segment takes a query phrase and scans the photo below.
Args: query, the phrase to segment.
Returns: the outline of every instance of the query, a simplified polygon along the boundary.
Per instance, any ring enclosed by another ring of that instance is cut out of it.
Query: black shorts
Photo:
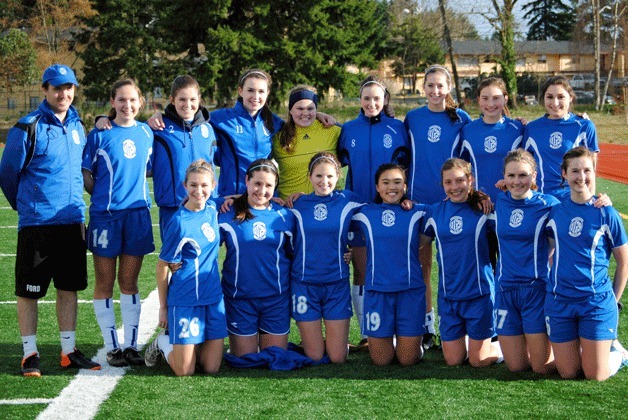
[[[87,288],[87,272],[85,228],[83,223],[66,225],[32,226],[19,229],[18,236],[17,255],[15,268],[16,288],[15,295],[22,297],[36,299],[45,296],[52,279],[56,289],[68,291],[79,291]]]

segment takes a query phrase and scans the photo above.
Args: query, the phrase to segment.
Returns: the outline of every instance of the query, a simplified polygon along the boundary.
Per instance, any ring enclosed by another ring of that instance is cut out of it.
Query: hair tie
[[[289,95],[289,102],[288,109],[291,110],[295,103],[301,100],[308,99],[314,103],[317,108],[318,104],[318,98],[317,94],[312,91],[305,89],[294,92]]]
[[[259,164],[248,169],[247,174],[251,174],[255,169],[258,169],[264,167],[271,169],[276,175],[277,173],[277,169],[271,165],[267,164]]]
[[[258,75],[262,77],[263,79],[268,80],[268,79],[267,75],[260,71],[256,70],[252,70],[244,74],[241,78],[239,84],[241,85],[245,80],[247,78],[252,75]]]
[[[364,83],[360,88],[360,97],[362,93],[362,91],[365,87],[369,85],[374,84],[380,87],[384,90],[385,94],[387,92],[387,88],[382,84],[374,80],[372,80]]]
[[[448,70],[444,66],[438,65],[434,65],[430,67],[426,70],[425,74],[426,78],[428,74],[435,72],[439,70],[443,71],[448,79],[449,83],[451,83],[451,76]]]
[[[313,169],[315,163],[319,161],[324,159],[328,161],[334,165],[338,173],[339,171],[340,173],[338,166],[334,160],[328,156],[320,156],[312,161],[309,167],[308,172],[311,173]]]

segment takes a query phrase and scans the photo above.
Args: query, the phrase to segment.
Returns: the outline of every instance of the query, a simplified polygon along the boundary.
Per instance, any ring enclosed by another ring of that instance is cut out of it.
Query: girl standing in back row
[[[373,76],[369,76],[362,83],[360,89],[360,100],[361,108],[359,116],[355,119],[345,123],[342,127],[338,147],[338,156],[342,164],[349,167],[345,189],[355,192],[363,202],[372,202],[377,195],[373,179],[378,168],[385,163],[398,163],[408,168],[410,150],[406,130],[401,121],[395,119],[389,101],[391,96],[384,84]],[[362,335],[359,347],[364,347],[368,344],[363,326],[363,315],[364,283],[366,263],[366,243],[361,233],[352,228],[349,243],[353,250],[353,284],[351,292],[355,314],[359,322]]]
[[[435,65],[428,68],[425,73],[424,90],[428,101],[427,105],[409,112],[406,116],[404,123],[410,139],[411,147],[411,158],[409,178],[409,198],[420,203],[430,205],[443,201],[446,197],[441,185],[441,167],[446,160],[453,157],[458,157],[461,144],[460,133],[465,124],[471,123],[471,119],[465,111],[457,108],[453,99],[450,94],[452,87],[451,75],[444,66]],[[431,337],[435,332],[431,282],[432,246],[424,246],[420,252],[420,259],[423,270],[424,281],[426,285],[426,323],[428,327],[428,334],[425,338],[424,342],[427,348],[431,345]]]
[[[107,362],[112,366],[143,365],[144,361],[137,350],[138,330],[141,308],[138,279],[144,256],[154,250],[152,226],[149,210],[151,203],[146,176],[153,149],[153,133],[147,125],[134,119],[143,107],[143,97],[139,88],[133,80],[125,79],[114,83],[111,92],[111,108],[110,115],[112,130],[93,129],[89,134],[83,156],[82,169],[85,189],[91,195],[90,218],[87,234],[88,249],[93,253],[95,273],[94,306],[97,321],[101,329],[107,353]],[[124,330],[124,346],[119,345],[113,302],[113,291],[117,272],[120,291],[120,307]]]
[[[562,76],[556,76],[547,80],[542,89],[541,97],[543,98],[546,114],[526,125],[524,139],[524,149],[533,154],[538,166],[537,184],[540,192],[553,195],[561,201],[569,199],[569,188],[563,188],[561,173],[561,165],[564,153],[578,146],[583,146],[592,151],[594,162],[597,162],[597,153],[599,152],[598,141],[595,125],[589,120],[572,114],[572,106],[575,102],[575,93],[566,78]],[[591,190],[595,194],[595,185]]]

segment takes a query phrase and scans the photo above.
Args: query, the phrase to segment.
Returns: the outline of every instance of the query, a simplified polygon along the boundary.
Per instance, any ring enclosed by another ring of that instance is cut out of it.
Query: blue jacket
[[[220,168],[220,175],[218,187],[218,195],[222,196],[236,194],[241,194],[246,191],[245,178],[246,171],[251,163],[260,158],[269,158],[272,151],[272,136],[282,128],[283,122],[280,117],[273,115],[273,129],[271,133],[265,125],[260,111],[253,119],[240,101],[232,108],[227,108],[216,110],[211,113],[211,123],[216,132],[218,149],[215,162]]]
[[[73,224],[84,222],[85,203],[83,199],[83,180],[81,166],[83,150],[86,143],[84,128],[75,108],[70,106],[63,124],[54,114],[45,99],[36,110],[21,119],[9,132],[5,149],[0,165],[0,186],[12,208],[18,211],[19,220],[18,229],[28,226]],[[24,127],[37,124],[34,145]]]
[[[194,161],[201,158],[212,163],[214,158],[216,137],[213,129],[209,123],[209,113],[205,108],[201,107],[194,116],[194,120],[190,123],[182,120],[177,114],[171,103],[166,108],[164,118],[165,129],[161,131],[154,131],[153,162],[154,197],[158,207],[178,207],[187,195],[183,183],[188,166]]]
[[[408,167],[411,151],[406,129],[401,121],[389,117],[382,113],[376,117],[368,117],[361,111],[357,118],[346,123],[342,127],[338,147],[338,156],[343,166],[349,166],[345,188],[354,192],[363,200],[367,202],[372,202],[376,196],[375,181],[374,177],[377,170],[383,163],[393,163]]]

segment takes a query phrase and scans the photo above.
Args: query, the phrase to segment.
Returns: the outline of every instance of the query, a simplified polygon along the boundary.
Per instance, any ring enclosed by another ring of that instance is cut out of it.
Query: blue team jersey
[[[553,195],[562,200],[569,195],[569,186],[561,187],[561,165],[564,154],[568,151],[578,146],[583,146],[594,152],[599,152],[598,140],[595,125],[589,120],[585,120],[570,113],[563,119],[550,119],[544,116],[529,123],[525,126],[524,143],[524,148],[534,155],[538,166],[537,183],[540,192]]]
[[[437,260],[439,268],[439,285],[438,290],[439,296],[451,300],[470,300],[485,295],[494,293],[494,277],[489,257],[487,234],[489,230],[494,229],[494,215],[488,216],[478,211],[474,211],[467,203],[454,203],[449,200],[429,207],[426,217],[425,235],[435,238],[437,253]]]
[[[416,203],[411,211],[404,211],[399,204],[370,204],[361,208],[353,218],[359,225],[366,239],[367,253],[367,262],[365,280],[365,289],[380,292],[398,292],[413,289],[425,290],[421,267],[418,257],[420,235],[423,229],[424,218],[426,207]]]
[[[612,283],[608,273],[608,268],[612,249],[620,246],[628,242],[621,218],[617,211],[613,207],[594,208],[593,203],[595,196],[590,201],[585,204],[578,204],[569,199],[552,208],[550,214],[546,231],[549,237],[554,239],[555,243],[554,261],[547,287],[547,292],[565,298],[582,299],[591,297],[596,294],[612,291]]]
[[[503,116],[500,121],[494,124],[485,123],[481,117],[462,127],[461,137],[462,141],[460,157],[472,164],[475,177],[475,189],[487,193],[494,204],[501,190],[495,187],[496,183],[503,178],[504,159],[507,153],[522,146],[523,126],[520,122]]]
[[[213,128],[207,121],[209,114],[205,108],[200,108],[195,115],[192,122],[183,121],[176,113],[175,107],[170,104],[166,108],[163,119],[166,129],[154,132],[155,139],[153,149],[153,165],[154,195],[155,201],[159,207],[178,207],[187,195],[183,182],[185,178],[186,171],[191,163],[201,158],[209,162],[213,162],[216,145],[216,138]]]
[[[313,193],[301,196],[294,204],[292,211],[296,217],[297,225],[295,240],[295,256],[292,266],[291,281],[313,284],[328,284],[349,278],[349,266],[343,261],[343,256],[347,251],[349,226],[352,217],[362,204],[357,195],[350,191],[335,191],[328,196],[320,197]]]
[[[374,176],[380,165],[387,163],[393,163],[408,167],[409,162],[410,150],[407,134],[402,122],[393,118],[389,117],[382,113],[376,117],[367,117],[361,110],[359,116],[355,119],[345,123],[342,127],[338,144],[338,156],[343,166],[349,166],[345,187],[354,192],[365,202],[372,202],[376,195]]]
[[[551,207],[560,203],[554,196],[533,192],[531,197],[521,200],[512,198],[510,192],[502,192],[498,197],[495,206],[496,230],[499,246],[499,257],[496,270],[497,282],[501,291],[520,285],[529,285],[539,281],[547,282],[549,274],[549,251],[547,239],[544,231]]]
[[[272,151],[272,136],[280,130],[284,123],[281,118],[273,114],[273,128],[272,133],[265,125],[260,111],[255,117],[251,116],[239,100],[233,108],[225,108],[212,111],[210,121],[216,132],[218,149],[215,158],[215,162],[220,168],[220,174],[217,193],[221,196],[244,193],[246,189],[245,180],[246,171],[252,162],[261,158],[270,158]]]
[[[262,210],[250,209],[255,218],[241,223],[234,219],[235,213],[233,208],[228,212],[219,215],[221,243],[225,243],[227,252],[222,271],[222,283],[225,296],[232,298],[256,298],[276,296],[289,291],[289,287],[293,232],[296,228],[295,216],[287,209],[271,203],[267,209]]]
[[[220,242],[217,218],[217,212],[214,204],[209,200],[204,210],[197,212],[191,211],[183,206],[179,207],[166,227],[161,251],[159,257],[163,262],[174,263],[183,262],[182,267],[172,274],[169,283],[167,302],[169,306],[196,306],[213,304],[222,301],[222,292],[218,264],[218,253]]]
[[[94,186],[91,196],[90,217],[108,216],[110,212],[138,208],[149,208],[151,203],[146,176],[146,172],[150,169],[150,162],[153,144],[153,134],[149,126],[144,123],[137,122],[131,127],[120,127],[112,121],[112,128],[108,130],[102,130],[94,129],[89,133],[83,155],[83,168],[91,172],[94,180]]]
[[[441,167],[447,159],[459,156],[461,143],[460,133],[464,125],[470,123],[471,119],[467,113],[460,109],[456,109],[459,120],[453,123],[446,112],[432,112],[425,106],[411,111],[407,114],[404,122],[410,139],[412,153],[411,158],[409,182],[410,199],[426,204],[432,204],[440,202],[446,197],[441,184]]]

